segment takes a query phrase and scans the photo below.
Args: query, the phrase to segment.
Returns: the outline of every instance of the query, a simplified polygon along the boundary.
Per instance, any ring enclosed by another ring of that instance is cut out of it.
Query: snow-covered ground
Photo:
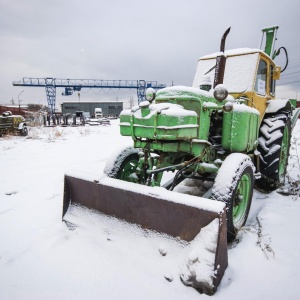
[[[64,173],[75,171],[101,175],[106,161],[110,155],[118,146],[131,145],[131,138],[119,136],[118,120],[113,120],[111,126],[67,128],[31,128],[28,137],[0,137],[0,299],[140,299],[202,299],[210,297],[183,285],[179,277],[182,261],[181,245],[167,238],[154,236],[139,229],[110,219],[99,220],[98,216],[84,211],[79,211],[72,216],[76,227],[70,228],[61,220],[62,208]],[[250,214],[247,224],[238,236],[238,241],[229,247],[229,265],[213,299],[300,299],[300,292],[297,285],[300,279],[300,260],[298,256],[300,249],[300,194],[284,196],[275,192],[265,194],[255,191]],[[296,146],[300,154],[300,121],[294,128],[292,156],[290,160],[289,174],[295,179],[300,175],[299,159],[296,155]]]

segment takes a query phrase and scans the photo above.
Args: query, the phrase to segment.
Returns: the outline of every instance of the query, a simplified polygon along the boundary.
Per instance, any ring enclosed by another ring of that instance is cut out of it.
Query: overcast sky
[[[276,48],[283,46],[287,48],[289,55],[289,67],[282,75],[282,82],[287,84],[280,87],[280,94],[287,92],[287,96],[300,99],[300,0],[273,1],[275,0],[205,0],[166,0],[143,1],[139,0],[112,0],[108,1],[98,0],[0,0],[0,104],[8,103],[12,100],[22,100],[21,104],[32,103],[47,104],[45,89],[33,87],[12,87],[12,81],[18,81],[25,77],[120,80],[136,80],[140,79],[157,81],[164,84],[185,85],[191,86],[199,57],[219,50],[221,35],[231,25],[231,31],[227,38],[226,49],[248,47],[258,49],[262,28],[274,25],[279,25]],[[124,92],[93,89],[81,91],[81,101],[116,99],[121,100],[128,99],[132,95],[136,99],[136,90]],[[78,100],[78,93],[68,97],[60,96],[64,89],[57,89],[57,102]],[[277,62],[285,63],[283,51]]]

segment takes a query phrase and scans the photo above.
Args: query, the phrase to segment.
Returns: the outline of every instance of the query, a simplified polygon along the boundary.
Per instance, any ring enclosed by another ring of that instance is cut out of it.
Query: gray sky
[[[130,0],[112,0],[108,1],[98,0],[0,0],[0,104],[9,103],[12,98],[17,102],[19,98],[24,103],[34,103],[47,104],[45,89],[32,87],[12,87],[12,81],[18,81],[25,77],[120,80],[152,80],[169,85],[186,85],[191,86],[199,57],[219,50],[220,39],[224,31],[231,25],[231,31],[227,38],[226,49],[248,47],[258,49],[262,28],[276,25],[280,26],[277,37],[276,49],[282,46],[287,48],[289,56],[289,67],[282,75],[281,82],[286,84],[277,88],[278,94],[300,99],[300,0],[275,1],[265,0],[212,0],[208,1],[196,0],[156,0],[152,1]],[[132,95],[136,99],[136,89],[125,92],[93,89],[81,91],[81,101],[127,99]],[[77,93],[68,97],[60,96],[64,89],[57,89],[57,103],[64,101],[78,101]],[[284,64],[284,52],[277,60],[278,64]]]

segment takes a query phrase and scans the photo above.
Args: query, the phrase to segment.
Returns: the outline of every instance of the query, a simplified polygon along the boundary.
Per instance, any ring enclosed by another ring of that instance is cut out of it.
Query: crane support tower
[[[49,78],[51,77],[43,78],[36,78],[24,77],[19,81],[12,81],[13,86],[45,87],[48,105],[49,112],[52,116],[55,110],[56,94],[56,88],[62,88],[66,89],[62,95],[67,96],[72,95],[74,91],[79,91],[83,88],[123,89],[137,89],[138,103],[139,103],[145,100],[145,93],[146,89],[150,87],[156,90],[166,87],[166,85],[157,83],[157,81],[135,80],[109,80],[87,79],[69,79]]]

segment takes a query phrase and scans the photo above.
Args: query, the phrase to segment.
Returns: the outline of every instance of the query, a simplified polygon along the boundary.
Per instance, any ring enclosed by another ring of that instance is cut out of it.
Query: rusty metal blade
[[[166,234],[190,242],[198,235],[202,228],[206,226],[216,219],[219,219],[219,227],[217,247],[215,258],[215,270],[219,270],[214,279],[214,286],[217,287],[224,273],[228,263],[227,250],[226,215],[224,204],[219,202],[202,198],[169,191],[159,188],[149,187],[110,178],[105,176],[99,182],[78,178],[69,175],[65,175],[64,189],[63,216],[67,213],[69,206],[73,204],[80,205],[134,224],[138,224],[143,228]]]

